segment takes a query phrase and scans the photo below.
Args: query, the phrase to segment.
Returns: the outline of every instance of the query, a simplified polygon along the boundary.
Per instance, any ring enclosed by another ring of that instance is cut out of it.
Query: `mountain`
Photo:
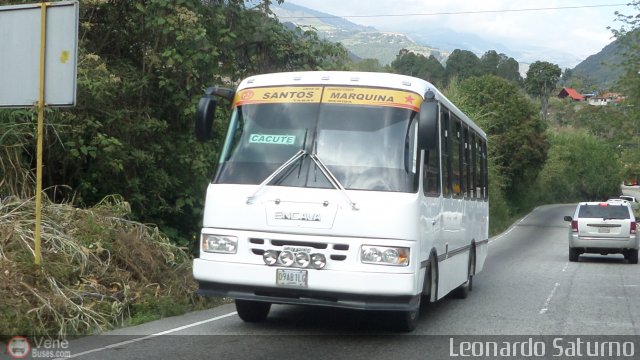
[[[621,63],[623,59],[623,50],[620,44],[620,40],[616,40],[603,48],[599,53],[590,56],[573,68],[573,76],[578,76],[587,79],[601,89],[610,89],[617,81],[624,72]]]
[[[520,67],[520,73],[525,76],[530,64],[541,59],[540,54],[548,56],[543,60],[557,64],[562,68],[573,68],[574,75],[586,78],[600,88],[610,88],[616,82],[623,72],[620,63],[622,58],[620,45],[618,41],[609,44],[598,53],[583,60],[572,54],[559,52],[537,47],[519,47],[525,50],[514,50],[501,43],[485,39],[478,35],[457,32],[441,27],[425,24],[420,28],[407,29],[405,33],[380,31],[373,27],[359,25],[339,17],[290,3],[284,3],[279,5],[273,4],[271,9],[280,21],[290,26],[298,26],[315,30],[323,38],[330,41],[342,43],[355,59],[374,58],[384,65],[389,64],[395,59],[399,51],[403,48],[426,56],[433,55],[439,60],[444,63],[451,52],[456,49],[470,50],[480,57],[488,50],[493,50],[518,60]]]
[[[382,32],[372,27],[358,25],[342,18],[289,3],[285,3],[278,5],[273,4],[271,9],[280,21],[284,23],[292,23],[303,28],[312,28],[322,37],[327,40],[341,43],[351,52],[359,58],[374,58],[384,65],[391,63],[396,57],[399,51],[403,48],[426,56],[433,55],[441,61],[445,60],[449,52],[429,46],[419,44],[405,34],[392,32]]]
[[[537,61],[542,60],[557,64],[562,68],[570,68],[583,60],[575,55],[555,50],[551,51],[545,48],[524,44],[519,45],[520,50],[515,50],[504,44],[499,42],[488,40],[480,36],[470,33],[461,33],[445,28],[425,25],[421,28],[413,29],[408,32],[408,35],[415,39],[419,44],[427,44],[451,52],[456,49],[462,49],[471,51],[475,53],[479,56],[490,50],[494,50],[499,53],[502,53],[517,60],[520,64],[529,64]],[[545,54],[545,59],[540,58],[541,54]]]

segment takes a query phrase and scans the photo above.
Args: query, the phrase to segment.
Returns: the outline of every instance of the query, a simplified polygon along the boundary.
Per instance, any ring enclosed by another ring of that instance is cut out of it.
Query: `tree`
[[[519,63],[514,59],[504,54],[499,54],[494,50],[489,50],[480,58],[481,66],[481,73],[484,75],[496,75],[510,81],[520,84],[522,80],[519,70]]]
[[[548,100],[551,93],[555,88],[558,81],[561,75],[561,70],[558,65],[543,61],[537,61],[532,64],[527,72],[525,83],[525,90],[531,95],[540,99],[541,103],[541,114],[543,119],[546,120],[548,113]]]
[[[584,131],[558,132],[552,136],[547,162],[540,173],[538,182],[541,196],[543,201],[554,203],[590,200],[603,200],[611,196],[617,196],[622,180],[621,165],[617,158],[614,148]]]
[[[447,59],[445,71],[446,79],[449,80],[456,78],[462,80],[470,77],[482,75],[481,63],[480,60],[472,51],[455,49]]]
[[[623,59],[621,63],[625,71],[616,85],[625,95],[625,99],[622,104],[628,123],[628,133],[631,137],[627,144],[622,147],[621,157],[624,163],[625,174],[627,180],[632,179],[638,180],[640,177],[640,168],[639,164],[640,156],[640,0],[634,0],[628,5],[634,8],[635,14],[629,15],[625,15],[616,11],[617,20],[624,24],[619,30],[612,30],[623,50]]]
[[[500,54],[500,59],[497,70],[497,75],[505,79],[513,82],[521,86],[523,80],[520,73],[519,64],[514,58],[508,57],[504,54]]]
[[[496,76],[486,75],[486,76],[470,78],[461,82],[459,86],[459,92],[455,101],[467,112],[482,114],[474,120],[486,131],[489,137],[489,156],[493,162],[500,170],[500,176],[503,180],[503,185],[508,198],[517,201],[518,191],[532,184],[545,161],[548,147],[546,136],[546,125],[538,116],[534,106],[520,90],[516,84]]]
[[[406,49],[402,49],[391,64],[391,68],[394,72],[406,75],[418,77],[437,85],[442,85],[444,82],[444,78],[445,70],[441,63],[431,54],[428,58],[421,54],[416,54]]]
[[[569,68],[566,68],[562,73],[561,80],[563,85],[567,83],[574,75],[573,70]]]
[[[502,57],[494,50],[488,50],[480,59],[481,67],[483,75],[497,75],[498,66]]]

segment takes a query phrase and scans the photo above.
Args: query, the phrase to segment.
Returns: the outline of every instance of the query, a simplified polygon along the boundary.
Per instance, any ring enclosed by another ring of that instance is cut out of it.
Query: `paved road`
[[[583,255],[577,263],[568,262],[567,225],[561,218],[573,212],[574,205],[555,205],[538,208],[502,235],[491,240],[490,251],[484,271],[475,277],[473,291],[466,300],[446,299],[423,307],[418,328],[412,334],[397,334],[389,330],[389,319],[384,314],[319,308],[274,305],[266,323],[249,325],[238,319],[233,304],[112,332],[107,336],[83,338],[72,342],[72,354],[82,359],[162,359],[166,358],[253,359],[406,359],[445,358],[460,353],[459,343],[467,341],[516,341],[522,339],[547,340],[545,354],[549,359],[565,350],[564,344],[554,349],[551,341],[558,337],[574,339],[576,335],[595,341],[590,335],[634,335],[630,337],[612,337],[621,341],[632,340],[634,354],[640,354],[640,346],[636,335],[640,334],[640,265],[627,264],[621,255]],[[523,335],[518,337],[503,335]]]

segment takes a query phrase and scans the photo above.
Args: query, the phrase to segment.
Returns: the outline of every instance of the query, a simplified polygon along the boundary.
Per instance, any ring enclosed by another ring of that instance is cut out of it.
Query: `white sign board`
[[[41,38],[41,4],[7,6],[0,7],[0,107],[33,107],[39,98],[40,60]],[[78,1],[47,2],[46,19],[45,84],[45,106],[74,106],[76,99],[78,26],[79,10]]]

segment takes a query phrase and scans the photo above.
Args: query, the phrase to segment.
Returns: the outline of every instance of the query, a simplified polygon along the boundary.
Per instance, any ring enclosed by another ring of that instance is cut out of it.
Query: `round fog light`
[[[279,254],[278,259],[279,263],[284,266],[291,266],[294,262],[295,257],[293,253],[293,252],[286,250],[284,251],[283,251]]]
[[[274,250],[267,250],[263,255],[263,260],[266,264],[271,266],[272,265],[276,264],[278,257],[278,252]]]
[[[322,254],[316,253],[311,255],[310,259],[311,263],[311,266],[316,269],[321,269],[325,267],[326,265],[326,259],[324,255]]]
[[[304,252],[299,252],[295,253],[295,262],[298,267],[305,268],[309,265],[310,261],[310,256],[308,253]]]

